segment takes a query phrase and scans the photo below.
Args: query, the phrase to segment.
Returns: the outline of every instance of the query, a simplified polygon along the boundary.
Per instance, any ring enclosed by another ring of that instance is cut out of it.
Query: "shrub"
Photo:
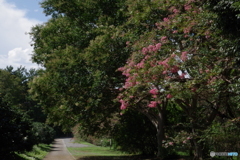
[[[49,144],[53,141],[55,136],[55,132],[54,129],[46,124],[38,122],[33,122],[32,126],[34,127],[31,130],[32,134],[31,139],[32,140],[36,142],[36,144],[42,143]]]

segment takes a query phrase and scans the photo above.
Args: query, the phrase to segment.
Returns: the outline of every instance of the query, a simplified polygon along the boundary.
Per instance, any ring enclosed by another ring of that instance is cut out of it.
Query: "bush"
[[[11,154],[15,152],[19,152],[27,150],[30,150],[34,144],[33,143],[33,142],[27,140],[27,139],[31,134],[30,129],[31,131],[32,125],[31,127],[31,122],[26,116],[26,115],[10,107],[8,107],[2,104],[0,104],[0,134],[1,140],[0,157],[4,157]]]
[[[130,110],[123,114],[120,118],[120,119],[119,123],[115,125],[112,137],[114,141],[113,140],[113,145],[121,150],[125,152],[132,153],[139,153],[147,155],[154,155],[157,151],[157,147],[156,130],[155,128],[149,120],[143,115]]]
[[[55,132],[54,129],[46,124],[38,122],[33,122],[32,126],[33,126],[31,130],[32,133],[31,140],[35,141],[36,144],[42,143],[49,144],[53,141],[55,136]]]

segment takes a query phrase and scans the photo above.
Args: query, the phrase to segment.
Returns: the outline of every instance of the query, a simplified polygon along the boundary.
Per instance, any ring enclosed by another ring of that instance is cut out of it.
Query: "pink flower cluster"
[[[167,143],[171,146],[173,146],[174,143],[172,142]]]
[[[129,68],[125,70],[124,69],[122,75],[125,75],[126,77],[130,77],[130,73],[131,69]]]
[[[173,73],[177,73],[179,71],[179,67],[175,66],[172,66],[171,71]]]
[[[158,89],[154,88],[155,89],[152,89],[148,92],[151,93],[153,95],[157,95],[158,93]]]
[[[186,61],[187,60],[187,56],[188,52],[187,51],[183,51],[185,52],[182,52],[181,56],[181,60]]]
[[[158,64],[161,65],[165,66],[165,68],[169,68],[168,61],[169,63],[169,58],[167,58],[167,59],[163,61],[159,61]]]
[[[167,99],[171,99],[173,96],[170,94],[169,93],[166,97]]]
[[[141,68],[144,68],[144,64],[145,60],[144,58],[143,60],[135,66],[139,69]]]
[[[127,108],[128,107],[128,103],[126,102],[122,99],[121,99],[118,101],[122,104],[121,105],[120,109],[123,110]]]
[[[133,86],[137,84],[136,83],[135,77],[128,77],[126,80],[124,87],[124,88],[128,88]]]
[[[187,11],[193,8],[192,7],[192,6],[188,4],[185,4],[184,7],[185,10]]]
[[[155,108],[157,106],[157,102],[155,101],[151,101],[149,105],[148,103],[148,107],[153,108]]]
[[[161,46],[161,43],[157,43],[156,45],[150,45],[146,48],[145,46],[142,50],[142,52],[145,56],[147,53],[153,52],[157,52],[156,51],[160,50]]]
[[[166,35],[165,37],[164,35],[160,40],[161,42],[165,42],[167,39]]]

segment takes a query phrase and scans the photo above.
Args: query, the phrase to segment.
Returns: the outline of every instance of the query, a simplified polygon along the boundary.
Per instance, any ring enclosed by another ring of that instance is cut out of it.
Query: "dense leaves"
[[[33,69],[27,71],[25,68],[21,67],[15,70],[10,66],[0,70],[0,115],[0,132],[1,142],[3,147],[1,147],[1,158],[12,159],[7,156],[13,155],[16,152],[21,152],[27,150],[31,150],[32,146],[39,143],[49,143],[53,140],[54,136],[54,132],[52,128],[43,124],[45,121],[45,116],[40,108],[35,101],[30,98],[28,91],[28,82],[38,73]],[[41,136],[45,137],[38,138],[36,134],[41,131]],[[37,121],[39,123],[33,123]]]
[[[1,123],[0,128],[0,134],[2,146],[0,151],[0,157],[4,157],[17,151],[17,152],[24,151],[31,148],[34,144],[34,142],[28,140],[29,136],[31,136],[31,132],[30,132],[32,125],[31,127],[31,122],[28,117],[22,113],[18,111],[11,109],[11,107],[7,106],[2,103],[1,102],[0,110],[1,120],[0,118]]]
[[[239,1],[178,0],[159,0],[151,1],[147,0],[137,1],[132,0],[120,1],[103,0],[105,1],[78,0],[70,1],[44,0],[42,4],[45,14],[53,16],[47,23],[33,27],[31,34],[34,50],[33,61],[46,67],[31,83],[31,92],[40,103],[48,117],[48,121],[57,125],[62,125],[66,130],[78,123],[82,131],[87,134],[104,134],[109,135],[112,127],[119,131],[115,137],[119,145],[125,149],[135,152],[141,150],[147,153],[154,152],[154,142],[142,148],[131,149],[126,147],[126,143],[121,143],[121,135],[127,140],[132,132],[136,132],[137,128],[132,127],[134,122],[139,124],[152,122],[152,126],[144,130],[144,135],[148,134],[149,141],[154,140],[152,134],[157,134],[157,156],[164,158],[164,148],[171,150],[178,149],[182,146],[194,152],[195,159],[201,159],[207,156],[211,148],[206,135],[216,124],[222,126],[228,125],[227,121],[238,121],[239,113],[239,34],[238,27]],[[123,116],[115,122],[116,115],[121,108]],[[131,117],[133,110],[141,113],[147,117],[143,118],[137,114]],[[221,144],[225,142],[215,139],[213,143]],[[132,147],[144,142],[136,140]],[[237,122],[230,124],[238,128]],[[157,133],[152,133],[154,128]],[[222,131],[216,129],[217,133]],[[135,136],[136,139],[143,138]]]

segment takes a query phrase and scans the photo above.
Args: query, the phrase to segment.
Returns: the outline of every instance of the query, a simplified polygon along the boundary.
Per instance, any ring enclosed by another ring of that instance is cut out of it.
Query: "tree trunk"
[[[164,126],[163,128],[164,124],[163,117],[162,113],[159,113],[158,121],[157,130],[157,136],[156,134],[157,138],[158,148],[157,157],[162,158],[163,158],[163,149],[162,144],[164,137]]]
[[[203,147],[202,144],[197,142],[198,140],[197,139],[193,139],[194,149],[194,160],[203,160],[203,149],[202,151]]]

